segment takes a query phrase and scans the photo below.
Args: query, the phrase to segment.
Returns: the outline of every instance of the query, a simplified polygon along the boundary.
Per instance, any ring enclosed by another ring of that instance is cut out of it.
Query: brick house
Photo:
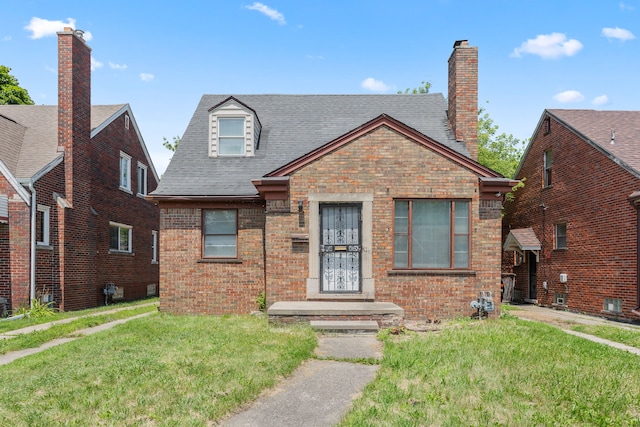
[[[0,105],[0,300],[8,311],[27,304],[30,298],[40,298],[63,310],[72,310],[98,306],[106,301],[102,290],[110,282],[119,288],[116,297],[131,300],[157,293],[159,267],[157,254],[159,219],[157,207],[144,196],[156,188],[158,179],[129,104],[91,106],[90,49],[85,43],[80,32],[65,28],[58,36],[59,72],[59,105]]]
[[[638,282],[638,247],[640,192],[640,111],[557,110],[544,111],[522,159],[516,176],[521,179],[526,177],[525,187],[515,192],[515,202],[507,204],[504,222],[505,234],[506,268],[515,274],[516,297],[542,305],[589,313],[595,315],[638,320],[640,300],[640,288]]]
[[[442,94],[404,95],[203,95],[158,189],[149,196],[159,204],[162,229],[160,310],[179,313],[247,313],[257,309],[256,297],[264,291],[269,315],[324,319],[333,316],[368,317],[354,308],[366,306],[379,323],[396,323],[403,318],[449,317],[472,312],[470,305],[480,290],[499,292],[500,275],[501,211],[503,195],[515,183],[477,163],[477,48],[459,40],[449,60],[449,104]]]

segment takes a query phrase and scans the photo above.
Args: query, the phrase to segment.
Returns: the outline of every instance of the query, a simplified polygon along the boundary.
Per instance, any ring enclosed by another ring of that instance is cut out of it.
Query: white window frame
[[[36,244],[40,246],[49,246],[50,242],[50,207],[48,206],[37,204],[37,211],[42,214],[42,226],[41,232],[42,236],[42,240],[36,240]]]
[[[132,231],[133,227],[129,225],[113,222],[109,222],[109,248],[110,252],[117,253],[132,253]],[[121,230],[128,230],[128,247],[125,249],[121,249],[121,245],[120,236]],[[117,244],[118,248],[112,248],[111,243],[111,229],[115,226],[118,230],[118,240]]]
[[[218,123],[217,127],[218,131],[217,140],[217,152],[220,157],[230,157],[237,156],[242,157],[246,156],[246,134],[247,118],[244,116],[226,116],[222,117],[217,118]],[[225,120],[242,120],[243,124],[242,128],[243,130],[241,135],[221,136],[220,134],[221,122]],[[242,141],[242,151],[239,153],[222,154],[220,140],[221,138],[230,139],[236,139]]]
[[[156,263],[158,263],[158,256],[157,258],[158,250],[158,231],[154,230],[152,230],[152,258],[151,262],[155,264]]]
[[[148,171],[147,166],[139,162],[138,161],[137,168],[137,177],[138,181],[137,196],[147,196],[147,191]]]
[[[119,185],[120,189],[131,192],[131,156],[121,151],[120,153],[119,174]]]

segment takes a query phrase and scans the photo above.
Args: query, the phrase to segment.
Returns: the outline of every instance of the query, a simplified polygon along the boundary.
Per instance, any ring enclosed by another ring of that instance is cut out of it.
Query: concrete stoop
[[[376,332],[379,328],[400,327],[404,325],[404,310],[395,304],[388,302],[358,302],[336,301],[279,301],[270,306],[267,312],[270,323],[292,323],[301,322],[308,323],[314,328],[328,331],[353,333],[354,332]]]

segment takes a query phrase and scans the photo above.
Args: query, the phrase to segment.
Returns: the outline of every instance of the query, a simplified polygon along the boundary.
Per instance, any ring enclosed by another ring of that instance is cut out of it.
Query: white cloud
[[[311,60],[323,60],[324,58],[323,56],[319,55],[312,55],[308,54],[306,57]]]
[[[607,95],[596,96],[592,101],[592,104],[597,105],[605,105],[609,103],[609,99]]]
[[[53,35],[67,27],[75,28],[75,24],[76,20],[72,18],[68,18],[68,22],[66,23],[62,21],[52,21],[35,17],[33,17],[28,25],[23,28],[32,32],[31,39],[37,39]]]
[[[7,42],[12,40],[12,37],[8,35],[6,37],[5,35],[2,39],[2,41]]]
[[[251,6],[246,6],[245,5],[246,9],[253,10],[257,11],[265,15],[271,19],[277,21],[279,25],[286,25],[285,19],[282,13],[263,4],[258,2],[254,2]]]
[[[584,96],[580,92],[573,90],[568,90],[557,94],[553,96],[553,99],[561,103],[572,103],[579,102],[584,100]]]
[[[244,6],[248,9],[257,11],[267,16],[275,21],[281,25],[285,25],[288,23],[284,19],[284,15],[276,10],[271,8],[265,4],[255,2],[250,6]]]
[[[58,32],[63,31],[65,27],[75,28],[76,19],[68,18],[66,23],[60,20],[54,21],[33,17],[30,21],[28,25],[23,28],[32,32],[30,39],[39,39],[44,37],[53,36]],[[91,33],[87,31],[83,31],[83,37],[85,41],[89,41],[93,38]]]
[[[119,64],[113,63],[109,61],[108,63],[110,68],[116,70],[123,70],[127,69],[127,65],[125,64]]]
[[[387,91],[391,88],[383,82],[370,77],[361,82],[361,86],[362,88],[375,92],[385,92]]]
[[[635,39],[634,35],[630,30],[622,29],[617,27],[615,28],[602,28],[602,35],[610,39],[617,39],[623,41]]]
[[[91,57],[91,70],[93,71],[97,69],[102,68],[104,64],[95,59],[92,55]]]
[[[626,4],[624,2],[620,2],[619,4],[619,8],[622,10],[634,10],[634,7]]]
[[[546,35],[539,35],[534,39],[529,39],[521,44],[519,48],[514,49],[511,55],[513,57],[521,57],[522,54],[528,54],[537,55],[543,58],[548,59],[557,58],[563,56],[573,56],[583,48],[582,43],[575,39],[571,39],[567,40],[567,35],[560,33],[553,33]]]
[[[145,73],[140,73],[140,75],[139,75],[141,80],[147,82],[153,81],[155,77],[153,74]]]

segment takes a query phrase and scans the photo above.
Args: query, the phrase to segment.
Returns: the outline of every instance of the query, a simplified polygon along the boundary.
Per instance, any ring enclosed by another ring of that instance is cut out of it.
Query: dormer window
[[[254,110],[233,97],[229,98],[209,110],[209,139],[209,157],[253,157],[258,147],[261,125]]]
[[[245,155],[245,118],[225,117],[218,117],[218,155],[222,156],[229,155]]]

